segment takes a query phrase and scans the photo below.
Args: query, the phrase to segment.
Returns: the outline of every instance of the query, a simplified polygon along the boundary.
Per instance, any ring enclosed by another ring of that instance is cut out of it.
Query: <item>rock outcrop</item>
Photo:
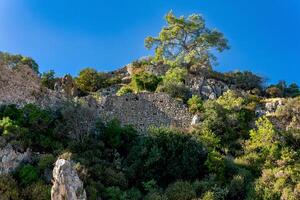
[[[62,96],[48,89],[41,86],[41,82],[40,78],[37,74],[33,69],[26,65],[20,65],[16,67],[12,68],[10,66],[0,63],[0,104],[15,104],[21,106],[28,104],[35,104],[39,105],[43,107],[49,107],[57,105],[62,100]]]
[[[167,94],[163,93],[141,93],[137,94],[129,94],[122,96],[107,96],[103,98],[99,105],[99,110],[101,118],[107,121],[111,120],[115,118],[119,120],[123,124],[131,124],[141,132],[143,132],[152,126],[160,127],[161,126],[171,126],[179,128],[187,128],[190,126],[193,116],[189,112],[187,107],[181,102],[171,97]]]
[[[191,74],[187,77],[186,81],[186,85],[191,89],[192,93],[200,96],[205,99],[215,99],[222,95],[222,94],[228,90],[229,90],[229,86],[224,83],[224,82],[213,79],[208,79],[204,77],[206,76],[197,75],[193,75]]]
[[[30,150],[28,149],[24,152],[20,152],[13,148],[13,146],[9,144],[6,144],[4,147],[0,148],[0,175],[3,174],[7,174],[14,171],[17,167],[19,167],[21,163],[26,162],[30,160],[31,154]]]
[[[73,166],[72,162],[62,159],[58,159],[55,164],[55,166],[53,170],[53,185],[51,191],[51,199],[54,200],[85,200],[87,199],[85,190],[84,189],[83,184]]]
[[[60,93],[68,98],[77,96],[78,94],[78,90],[76,86],[75,82],[71,76],[70,75],[66,75],[62,78],[61,78],[55,83],[54,88],[55,91]]]

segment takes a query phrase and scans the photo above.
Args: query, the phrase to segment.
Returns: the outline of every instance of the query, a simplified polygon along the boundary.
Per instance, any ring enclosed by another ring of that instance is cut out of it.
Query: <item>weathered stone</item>
[[[72,97],[74,97],[78,95],[78,90],[76,85],[73,79],[70,75],[65,75],[64,77],[60,79],[55,83],[54,88],[55,91],[60,93],[69,98]]]
[[[41,86],[41,81],[39,77],[36,72],[26,65],[19,66],[15,68],[11,68],[8,66],[0,63],[0,104],[15,104],[21,106],[28,104],[35,104],[39,105],[43,107],[51,107],[56,105],[64,99],[58,94]]]
[[[24,152],[19,152],[15,149],[9,144],[8,144],[4,147],[0,148],[0,175],[2,174],[6,174],[14,171],[21,163],[26,162],[30,160],[31,154],[30,150],[28,149]]]
[[[195,114],[197,115],[194,115],[192,119],[191,126],[194,126],[200,123],[200,119],[199,115]]]
[[[189,112],[187,106],[181,102],[171,97],[167,94],[161,93],[141,93],[139,94],[129,94],[122,96],[107,96],[103,98],[99,106],[99,110],[101,118],[107,121],[111,120],[115,118],[119,120],[122,124],[131,124],[141,132],[146,131],[149,127],[154,126],[158,127],[163,126],[171,126],[179,128],[188,128],[191,122],[192,116]]]
[[[51,199],[54,200],[85,200],[87,199],[85,190],[83,186],[83,184],[73,166],[72,162],[62,159],[58,159],[55,164],[55,166],[53,170],[53,185],[51,191]]]
[[[189,74],[186,80],[186,84],[191,90],[193,94],[198,95],[205,99],[216,99],[229,89],[229,86],[222,82],[214,79],[206,79],[204,75],[197,75]]]

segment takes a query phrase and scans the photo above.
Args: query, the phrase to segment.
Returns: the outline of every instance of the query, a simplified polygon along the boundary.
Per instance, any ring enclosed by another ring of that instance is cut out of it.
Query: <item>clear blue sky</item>
[[[164,24],[163,17],[171,8],[176,15],[188,15],[192,13],[202,13],[210,27],[214,27],[223,32],[230,42],[231,49],[219,56],[219,65],[214,68],[221,71],[236,70],[251,70],[266,77],[272,82],[283,79],[289,82],[296,82],[300,84],[299,76],[300,72],[300,0],[294,0],[0,0],[0,50],[15,53],[20,53],[34,58],[40,64],[40,71],[53,69],[60,75],[66,73],[77,74],[81,68],[89,66],[102,71],[108,71],[122,66],[140,57],[152,54],[144,48],[144,38],[149,35],[155,36]]]

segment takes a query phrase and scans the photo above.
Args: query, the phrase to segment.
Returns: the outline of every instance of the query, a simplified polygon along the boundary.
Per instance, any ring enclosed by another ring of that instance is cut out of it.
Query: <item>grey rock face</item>
[[[21,163],[25,162],[30,160],[31,154],[30,150],[28,148],[26,152],[19,152],[15,149],[9,144],[7,144],[7,145],[1,148],[0,149],[0,175],[3,174],[7,174],[14,171],[17,167],[19,167]]]
[[[274,112],[276,112],[278,108],[284,105],[283,99],[277,99],[276,101],[266,102],[265,107],[266,114],[276,113]]]
[[[0,104],[15,104],[21,106],[25,105],[30,103],[39,105],[43,107],[49,107],[54,106],[58,104],[63,100],[61,96],[53,91],[47,89],[41,86],[41,81],[38,75],[29,67],[25,65],[19,66],[16,68],[12,68],[0,62]]]
[[[84,190],[82,181],[80,180],[76,171],[73,167],[71,162],[63,159],[58,159],[55,164],[55,166],[53,170],[53,185],[51,191],[51,199],[54,200],[85,200],[87,199],[85,190]]]
[[[222,94],[228,90],[229,90],[229,86],[222,82],[214,79],[207,79],[203,77],[205,76],[195,75],[190,75],[187,77],[186,84],[191,90],[193,94],[198,95],[204,98],[205,99],[215,99],[222,95]]]

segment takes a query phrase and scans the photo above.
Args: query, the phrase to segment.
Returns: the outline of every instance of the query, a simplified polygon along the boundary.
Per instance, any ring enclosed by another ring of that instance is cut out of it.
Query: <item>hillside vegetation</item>
[[[300,200],[300,91],[296,84],[288,85],[283,81],[267,87],[263,78],[249,71],[221,73],[212,70],[216,59],[212,52],[228,50],[230,45],[221,32],[206,27],[204,19],[199,15],[192,15],[188,17],[177,17],[171,12],[166,15],[166,24],[157,37],[148,37],[145,42],[147,48],[154,48],[155,52],[153,56],[134,61],[131,65],[131,70],[129,80],[120,72],[106,73],[90,68],[84,68],[74,80],[74,88],[79,89],[76,98],[68,96],[68,100],[55,108],[29,104],[22,106],[7,104],[0,105],[0,147],[10,144],[21,152],[30,149],[33,153],[31,160],[22,164],[11,174],[0,174],[0,200],[44,200],[51,198],[51,175],[55,161],[60,158],[72,161],[83,183],[88,199],[97,200],[210,200]],[[105,121],[82,99],[89,97],[101,96],[104,88],[118,87],[114,95],[120,96],[132,93],[151,92],[164,92],[185,104],[189,110],[198,120],[193,126],[180,129],[173,127],[152,127],[142,133],[137,131],[132,125],[124,125],[117,120]],[[231,87],[215,98],[208,98],[194,92],[187,83],[190,76],[202,77],[219,81]],[[0,64],[16,68],[26,65],[38,73],[38,65],[30,58],[0,52]],[[53,90],[58,80],[54,71],[38,74],[43,88]],[[286,102],[278,107],[272,114],[258,113],[258,109],[275,97]],[[153,73],[155,68],[160,69],[159,73]]]

